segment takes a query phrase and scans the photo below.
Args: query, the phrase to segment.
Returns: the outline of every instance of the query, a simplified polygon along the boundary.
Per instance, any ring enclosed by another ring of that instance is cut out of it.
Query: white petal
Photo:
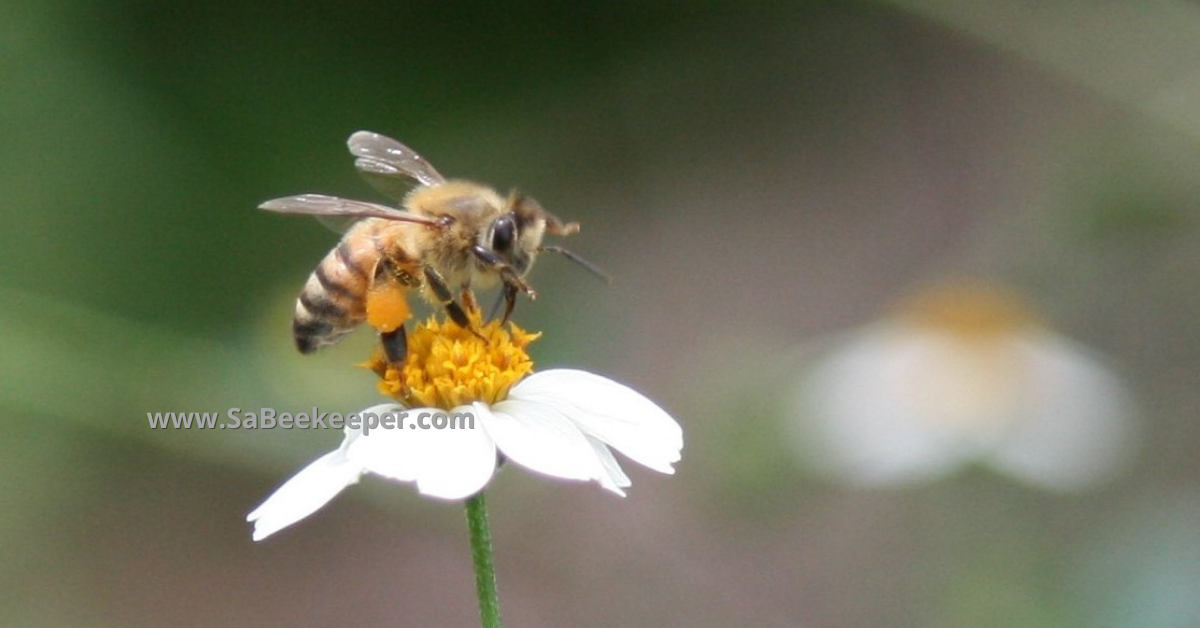
[[[607,446],[594,438],[588,437],[588,439],[604,467],[608,477],[601,479],[601,486],[623,497],[625,493],[622,489],[631,486],[632,482],[623,470]]]
[[[1107,478],[1127,461],[1133,447],[1132,403],[1120,381],[1081,348],[1062,338],[1045,334],[1028,339],[1025,343],[1027,384],[1022,389],[1024,401],[1018,409],[1019,414],[1011,432],[993,454],[991,464],[998,469],[1035,484],[1059,490],[1079,489]]]
[[[377,427],[368,431],[367,436],[359,437],[348,449],[347,456],[372,473],[394,480],[406,482],[415,482],[419,474],[422,455],[421,446],[418,438],[405,438],[406,430]],[[388,413],[406,417],[399,419],[398,423],[408,423],[408,417],[414,417],[420,412],[435,412],[433,408],[419,408],[412,410],[406,410],[397,404],[385,404],[366,409],[360,415],[372,414],[379,416]]]
[[[559,478],[582,481],[597,480],[611,489],[615,487],[608,471],[589,440],[572,421],[550,406],[533,402],[510,399],[497,404],[493,410],[480,403],[474,404],[475,411],[500,451],[515,463],[536,472]]]
[[[376,429],[359,438],[348,450],[348,457],[370,472],[390,479],[415,483],[422,494],[445,499],[461,499],[475,494],[485,486],[493,474],[496,463],[496,448],[477,416],[473,425],[442,429],[421,429],[416,425],[420,413],[446,412],[431,408],[418,408],[407,411],[407,417],[397,424],[403,426],[396,429]],[[449,412],[473,412],[471,406],[461,406]]]
[[[679,460],[682,447],[682,431],[678,423],[660,407],[633,389],[606,378],[584,371],[565,369],[556,369],[536,373],[513,387],[509,399],[546,404],[571,419],[586,434],[612,446],[637,462],[662,473],[674,473],[672,464]]]
[[[800,443],[814,465],[836,478],[865,485],[923,482],[951,469],[977,454],[979,442],[987,440],[986,434],[995,429],[986,419],[963,419],[956,410],[986,405],[971,399],[959,401],[964,386],[944,380],[947,374],[962,376],[965,371],[957,368],[956,351],[943,349],[944,340],[936,336],[882,328],[860,334],[828,355],[808,376],[800,392]]]
[[[254,522],[253,540],[258,541],[308,516],[329,502],[346,487],[357,482],[363,471],[362,467],[348,460],[345,453],[347,446],[357,437],[349,433],[340,448],[319,458],[292,477],[247,516],[247,521]]]

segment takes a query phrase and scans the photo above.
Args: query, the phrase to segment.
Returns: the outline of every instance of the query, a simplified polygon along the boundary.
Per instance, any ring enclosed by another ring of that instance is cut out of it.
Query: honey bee
[[[510,318],[519,291],[534,299],[537,294],[524,279],[539,252],[560,253],[608,282],[607,276],[582,258],[558,246],[542,246],[544,235],[566,236],[578,232],[578,223],[563,223],[531,198],[514,191],[505,196],[487,186],[464,180],[447,180],[424,158],[398,141],[373,132],[360,131],[351,135],[347,143],[358,170],[380,191],[400,201],[402,209],[326,195],[306,194],[274,199],[259,205],[261,209],[281,213],[360,218],[315,268],[296,301],[292,329],[298,351],[305,354],[335,343],[365,321],[380,331],[385,354],[392,363],[402,363],[408,350],[403,324],[410,315],[406,294],[413,289],[434,306],[442,307],[457,325],[471,329],[464,306],[454,299],[456,290],[468,308],[476,308],[472,290],[501,286],[505,306],[503,321]]]

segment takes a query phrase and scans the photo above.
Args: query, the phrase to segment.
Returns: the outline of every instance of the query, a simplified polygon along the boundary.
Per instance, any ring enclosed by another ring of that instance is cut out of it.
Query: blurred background
[[[292,3],[45,0],[0,6],[0,190],[0,398],[5,436],[0,442],[0,622],[14,626],[469,626],[478,622],[462,508],[418,498],[412,488],[367,480],[295,527],[255,545],[243,516],[293,472],[340,442],[333,431],[149,430],[146,412],[252,409],[354,411],[378,402],[371,373],[351,367],[368,355],[369,333],[310,358],[293,351],[289,325],[295,294],[337,237],[311,220],[256,211],[261,200],[308,191],[381,201],[354,171],[343,142],[353,130],[372,129],[410,144],[446,174],[524,190],[584,230],[564,243],[618,278],[610,288],[560,258],[544,258],[530,276],[542,298],[517,304],[517,321],[546,333],[532,351],[539,366],[574,365],[626,382],[665,406],[685,426],[684,458],[673,478],[625,465],[635,483],[627,499],[506,469],[490,490],[502,609],[508,626],[1183,627],[1200,625],[1200,368],[1200,6],[1180,1],[995,6],[987,2],[725,3]],[[790,437],[793,396],[805,362],[927,281],[963,273],[1004,282],[1022,292],[1058,332],[1092,348],[1125,382],[1139,406],[1140,456],[1113,480],[1086,492],[1048,493],[975,468],[906,489],[857,489],[809,474]]]

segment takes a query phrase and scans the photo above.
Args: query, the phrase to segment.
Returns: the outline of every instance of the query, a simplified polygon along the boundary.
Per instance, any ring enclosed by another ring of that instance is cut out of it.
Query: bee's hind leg
[[[403,325],[390,332],[384,332],[380,333],[383,349],[386,357],[389,362],[395,365],[403,364],[407,356],[407,334]]]

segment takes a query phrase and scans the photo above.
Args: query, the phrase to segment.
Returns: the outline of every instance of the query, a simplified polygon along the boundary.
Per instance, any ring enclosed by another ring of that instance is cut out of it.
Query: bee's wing
[[[342,235],[346,234],[351,228],[361,220],[360,218],[345,216],[315,215],[314,219],[329,231]]]
[[[426,186],[436,185],[444,182],[445,178],[427,161],[413,150],[391,138],[370,131],[358,131],[350,136],[347,142],[350,152],[356,157],[355,166],[369,183],[388,196],[398,199],[403,198],[412,180]]]
[[[316,194],[304,194],[268,200],[260,205],[260,209],[281,213],[354,218],[378,218],[430,225],[438,225],[437,220],[377,204],[331,196]]]

